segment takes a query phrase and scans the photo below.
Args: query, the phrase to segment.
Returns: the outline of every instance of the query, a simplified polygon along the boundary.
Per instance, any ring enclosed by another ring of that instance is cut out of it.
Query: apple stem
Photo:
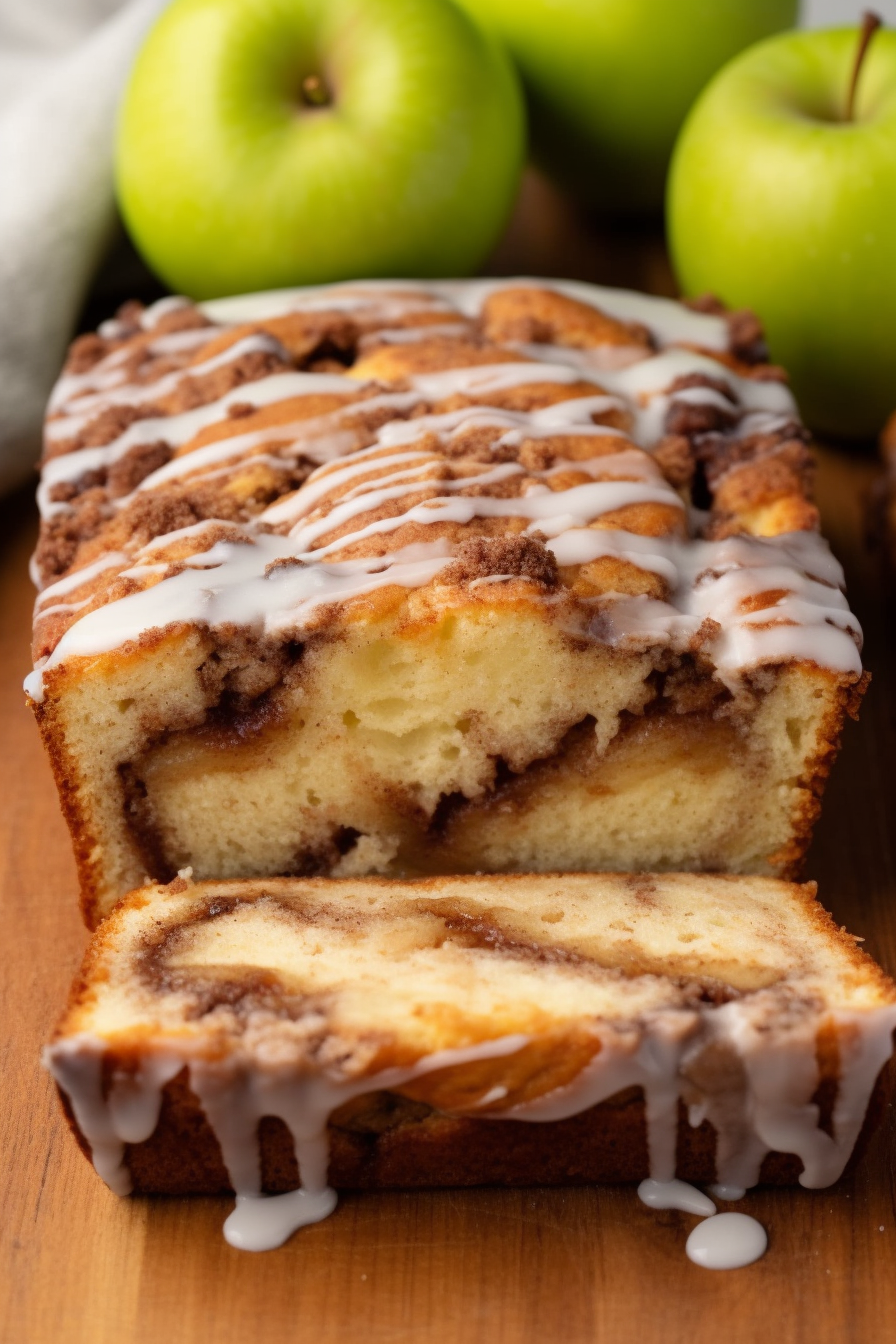
[[[858,46],[853,67],[846,105],[845,116],[846,121],[853,121],[855,99],[859,80],[864,60],[874,34],[882,25],[882,20],[878,14],[866,10],[863,14]]]
[[[303,79],[301,85],[301,93],[303,102],[310,106],[318,107],[327,105],[331,102],[330,94],[322,78],[316,74],[310,74]]]

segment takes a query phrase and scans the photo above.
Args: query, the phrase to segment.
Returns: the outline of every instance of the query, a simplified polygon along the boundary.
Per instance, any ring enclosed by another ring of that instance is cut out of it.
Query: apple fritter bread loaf
[[[326,1215],[336,1201],[331,1189],[490,1184],[549,1184],[682,1177],[745,1188],[760,1180],[820,1187],[837,1180],[851,1154],[896,1026],[896,987],[814,901],[814,887],[736,876],[552,874],[417,879],[283,879],[195,884],[183,878],[135,892],[100,926],[47,1057],[83,1146],[113,1190],[181,1193],[237,1191],[258,1221],[260,1194],[304,1189],[291,1207],[271,1201],[270,1216],[291,1226]]]
[[[764,363],[760,329],[750,317],[569,282],[514,281],[380,282],[251,296],[196,306],[179,298],[135,307],[76,343],[50,404],[42,478],[34,673],[27,681],[73,836],[89,922],[147,876],[166,881],[187,865],[200,877],[683,868],[792,876],[799,868],[846,712],[854,712],[863,685],[858,626],[843,597],[841,570],[817,532],[807,437],[779,370]]]

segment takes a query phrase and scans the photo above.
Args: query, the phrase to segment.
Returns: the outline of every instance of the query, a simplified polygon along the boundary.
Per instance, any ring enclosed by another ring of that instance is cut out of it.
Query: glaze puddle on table
[[[642,1202],[654,1209],[673,1209],[702,1216],[703,1220],[689,1234],[685,1247],[688,1258],[701,1267],[718,1270],[740,1268],[755,1262],[764,1254],[768,1243],[767,1232],[757,1220],[745,1214],[734,1212],[718,1213],[712,1200],[694,1186],[679,1180],[664,1182],[649,1179],[641,1182],[637,1193]],[[741,1198],[745,1192],[737,1187],[714,1185],[711,1190],[719,1199],[730,1200]]]

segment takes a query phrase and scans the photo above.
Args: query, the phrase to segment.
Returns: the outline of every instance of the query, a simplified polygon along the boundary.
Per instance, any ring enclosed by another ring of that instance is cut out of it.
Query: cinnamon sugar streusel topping
[[[42,668],[108,650],[174,623],[243,625],[274,639],[296,634],[380,587],[468,586],[485,602],[494,583],[516,583],[527,599],[594,608],[593,638],[686,647],[709,616],[717,627],[709,654],[726,675],[763,662],[803,658],[845,673],[858,673],[858,627],[841,593],[842,576],[816,531],[806,436],[779,372],[764,364],[755,326],[665,300],[567,282],[512,281],[418,283],[376,282],[252,296],[198,306],[173,298],[145,310],[133,305],[75,347],[50,402],[40,500],[44,524],[34,566],[40,584],[31,695],[40,698]]]

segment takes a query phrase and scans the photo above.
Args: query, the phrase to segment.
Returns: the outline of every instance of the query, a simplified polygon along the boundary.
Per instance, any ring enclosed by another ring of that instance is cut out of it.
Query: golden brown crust
[[[854,685],[844,685],[835,677],[828,676],[831,693],[819,735],[820,749],[806,761],[803,774],[799,781],[800,803],[793,816],[793,831],[789,843],[772,858],[776,871],[786,880],[797,881],[803,877],[805,860],[815,825],[820,815],[824,789],[840,750],[843,727],[846,717],[857,721],[862,700],[871,680],[871,673],[866,670]]]
[[[88,810],[83,807],[81,802],[78,772],[66,748],[64,734],[58,731],[54,723],[54,707],[51,700],[47,705],[31,703],[55,780],[61,810],[69,831],[79,883],[80,905],[85,924],[91,929],[96,927],[100,918],[98,894],[103,888],[103,877],[98,859],[96,841]]]
[[[654,343],[647,328],[640,323],[619,321],[587,304],[554,291],[526,285],[499,290],[487,297],[482,310],[482,325],[486,337],[495,343],[512,342],[565,345],[573,349],[591,349],[602,346],[632,348],[645,354],[652,351]]]

